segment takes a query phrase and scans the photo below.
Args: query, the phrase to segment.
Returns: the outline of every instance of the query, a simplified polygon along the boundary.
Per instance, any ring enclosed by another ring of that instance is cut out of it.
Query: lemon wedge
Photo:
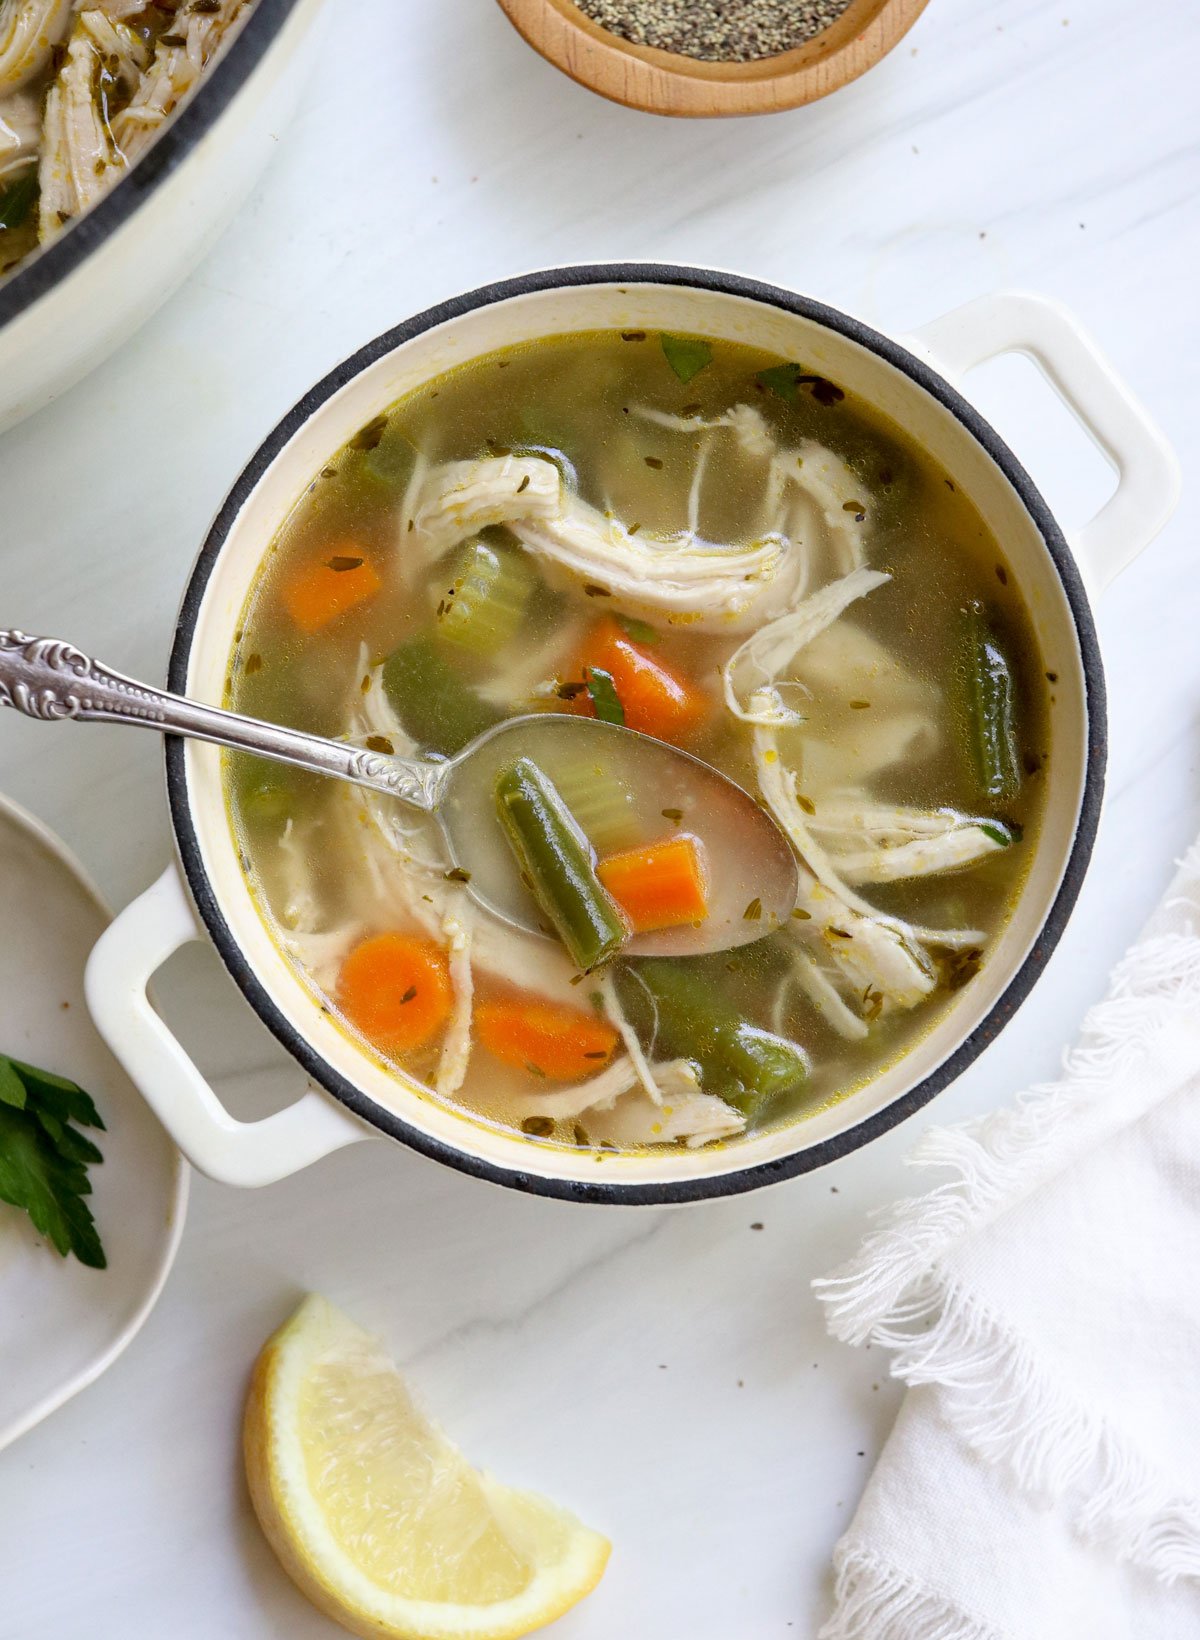
[[[292,1579],[319,1608],[356,1635],[384,1640],[514,1640],[559,1617],[597,1585],[609,1557],[610,1542],[543,1497],[510,1489],[477,1470],[418,1409],[382,1346],[326,1300],[313,1294],[266,1344],[256,1363],[246,1409],[244,1436],[246,1468],[253,1503],[266,1535]]]

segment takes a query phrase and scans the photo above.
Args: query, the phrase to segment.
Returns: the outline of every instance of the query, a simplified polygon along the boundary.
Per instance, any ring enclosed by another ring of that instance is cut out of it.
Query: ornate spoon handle
[[[410,759],[312,735],[216,708],[142,684],[107,668],[64,641],[0,629],[0,703],[40,720],[70,719],[124,723],[219,744],[379,790],[426,811],[436,807],[449,765]]]

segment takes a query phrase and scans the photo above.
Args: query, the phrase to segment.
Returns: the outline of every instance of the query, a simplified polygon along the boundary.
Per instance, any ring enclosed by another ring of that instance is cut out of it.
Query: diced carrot
[[[281,593],[283,605],[297,627],[306,634],[315,633],[378,591],[381,584],[380,577],[372,562],[350,543],[333,549],[318,563],[302,570],[285,584]]]
[[[502,1062],[557,1081],[583,1081],[598,1071],[609,1061],[619,1039],[617,1031],[606,1021],[592,1014],[515,992],[478,1001],[473,1015],[479,1043]]]
[[[700,922],[707,916],[707,888],[701,844],[691,835],[683,832],[661,842],[620,852],[598,862],[597,876],[630,921],[635,932],[644,932]]]
[[[433,941],[397,932],[370,937],[355,946],[345,959],[339,976],[337,1001],[347,1019],[375,1045],[386,1052],[403,1053],[425,1046],[445,1024],[452,1010],[452,989],[447,956]]]
[[[630,637],[614,618],[605,617],[588,633],[580,660],[584,682],[591,667],[609,673],[623,710],[626,726],[663,740],[679,742],[689,735],[710,710],[707,696],[690,680]],[[575,709],[587,715],[594,715],[594,705],[586,689],[575,697]]]

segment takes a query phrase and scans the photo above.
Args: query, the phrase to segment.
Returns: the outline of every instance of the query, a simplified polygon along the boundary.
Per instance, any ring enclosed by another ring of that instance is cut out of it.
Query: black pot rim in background
[[[192,95],[142,157],[95,206],[46,247],[31,254],[0,285],[0,333],[12,321],[61,284],[137,212],[141,205],[180,167],[244,87],[301,0],[258,0],[226,50],[219,54]]]
[[[738,1194],[816,1169],[857,1149],[912,1115],[961,1074],[999,1034],[1026,998],[1058,943],[1080,890],[1094,843],[1102,801],[1107,743],[1104,675],[1092,615],[1078,566],[1050,510],[1019,461],[987,421],[934,370],[891,339],[835,309],[795,293],[731,273],[669,264],[613,263],[547,269],[477,288],[418,314],[373,340],[330,372],[283,418],[246,465],[227,497],[194,564],[180,609],[169,666],[169,687],[183,693],[198,615],[210,576],[242,506],[281,450],[326,401],[361,372],[415,336],[476,309],[542,290],[603,284],[687,286],[749,299],[824,325],[884,359],[950,411],[996,463],[1027,509],[1055,566],[1073,617],[1084,676],[1087,734],[1084,791],[1063,878],[1031,949],[1001,995],[966,1039],[931,1073],[884,1108],[820,1143],[787,1155],[710,1177],[645,1183],[557,1179],[502,1166],[430,1136],[376,1103],[329,1065],[276,1006],[252,970],[226,922],[206,872],[190,810],[184,741],[166,738],[167,791],[179,854],[192,897],[226,967],[255,1012],[316,1083],[367,1123],[421,1153],[469,1174],[524,1191],[566,1200],[631,1205],[677,1204]]]

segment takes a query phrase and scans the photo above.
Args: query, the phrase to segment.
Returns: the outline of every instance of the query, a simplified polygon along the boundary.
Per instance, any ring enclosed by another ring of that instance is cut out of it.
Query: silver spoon
[[[496,819],[494,792],[499,771],[519,756],[531,758],[556,785],[581,779],[626,810],[632,832],[651,840],[686,832],[700,840],[708,862],[709,912],[702,923],[633,936],[624,949],[634,954],[699,954],[748,944],[788,918],[797,900],[797,867],[791,846],[775,822],[747,792],[715,768],[684,751],[626,728],[589,718],[553,712],[520,715],[482,733],[450,759],[417,759],[320,737],[217,708],[136,682],[107,668],[61,640],[0,630],[0,703],[35,718],[121,723],[199,739],[361,785],[434,815],[442,827],[454,868],[461,872],[473,897],[490,912],[527,931],[546,932]]]

